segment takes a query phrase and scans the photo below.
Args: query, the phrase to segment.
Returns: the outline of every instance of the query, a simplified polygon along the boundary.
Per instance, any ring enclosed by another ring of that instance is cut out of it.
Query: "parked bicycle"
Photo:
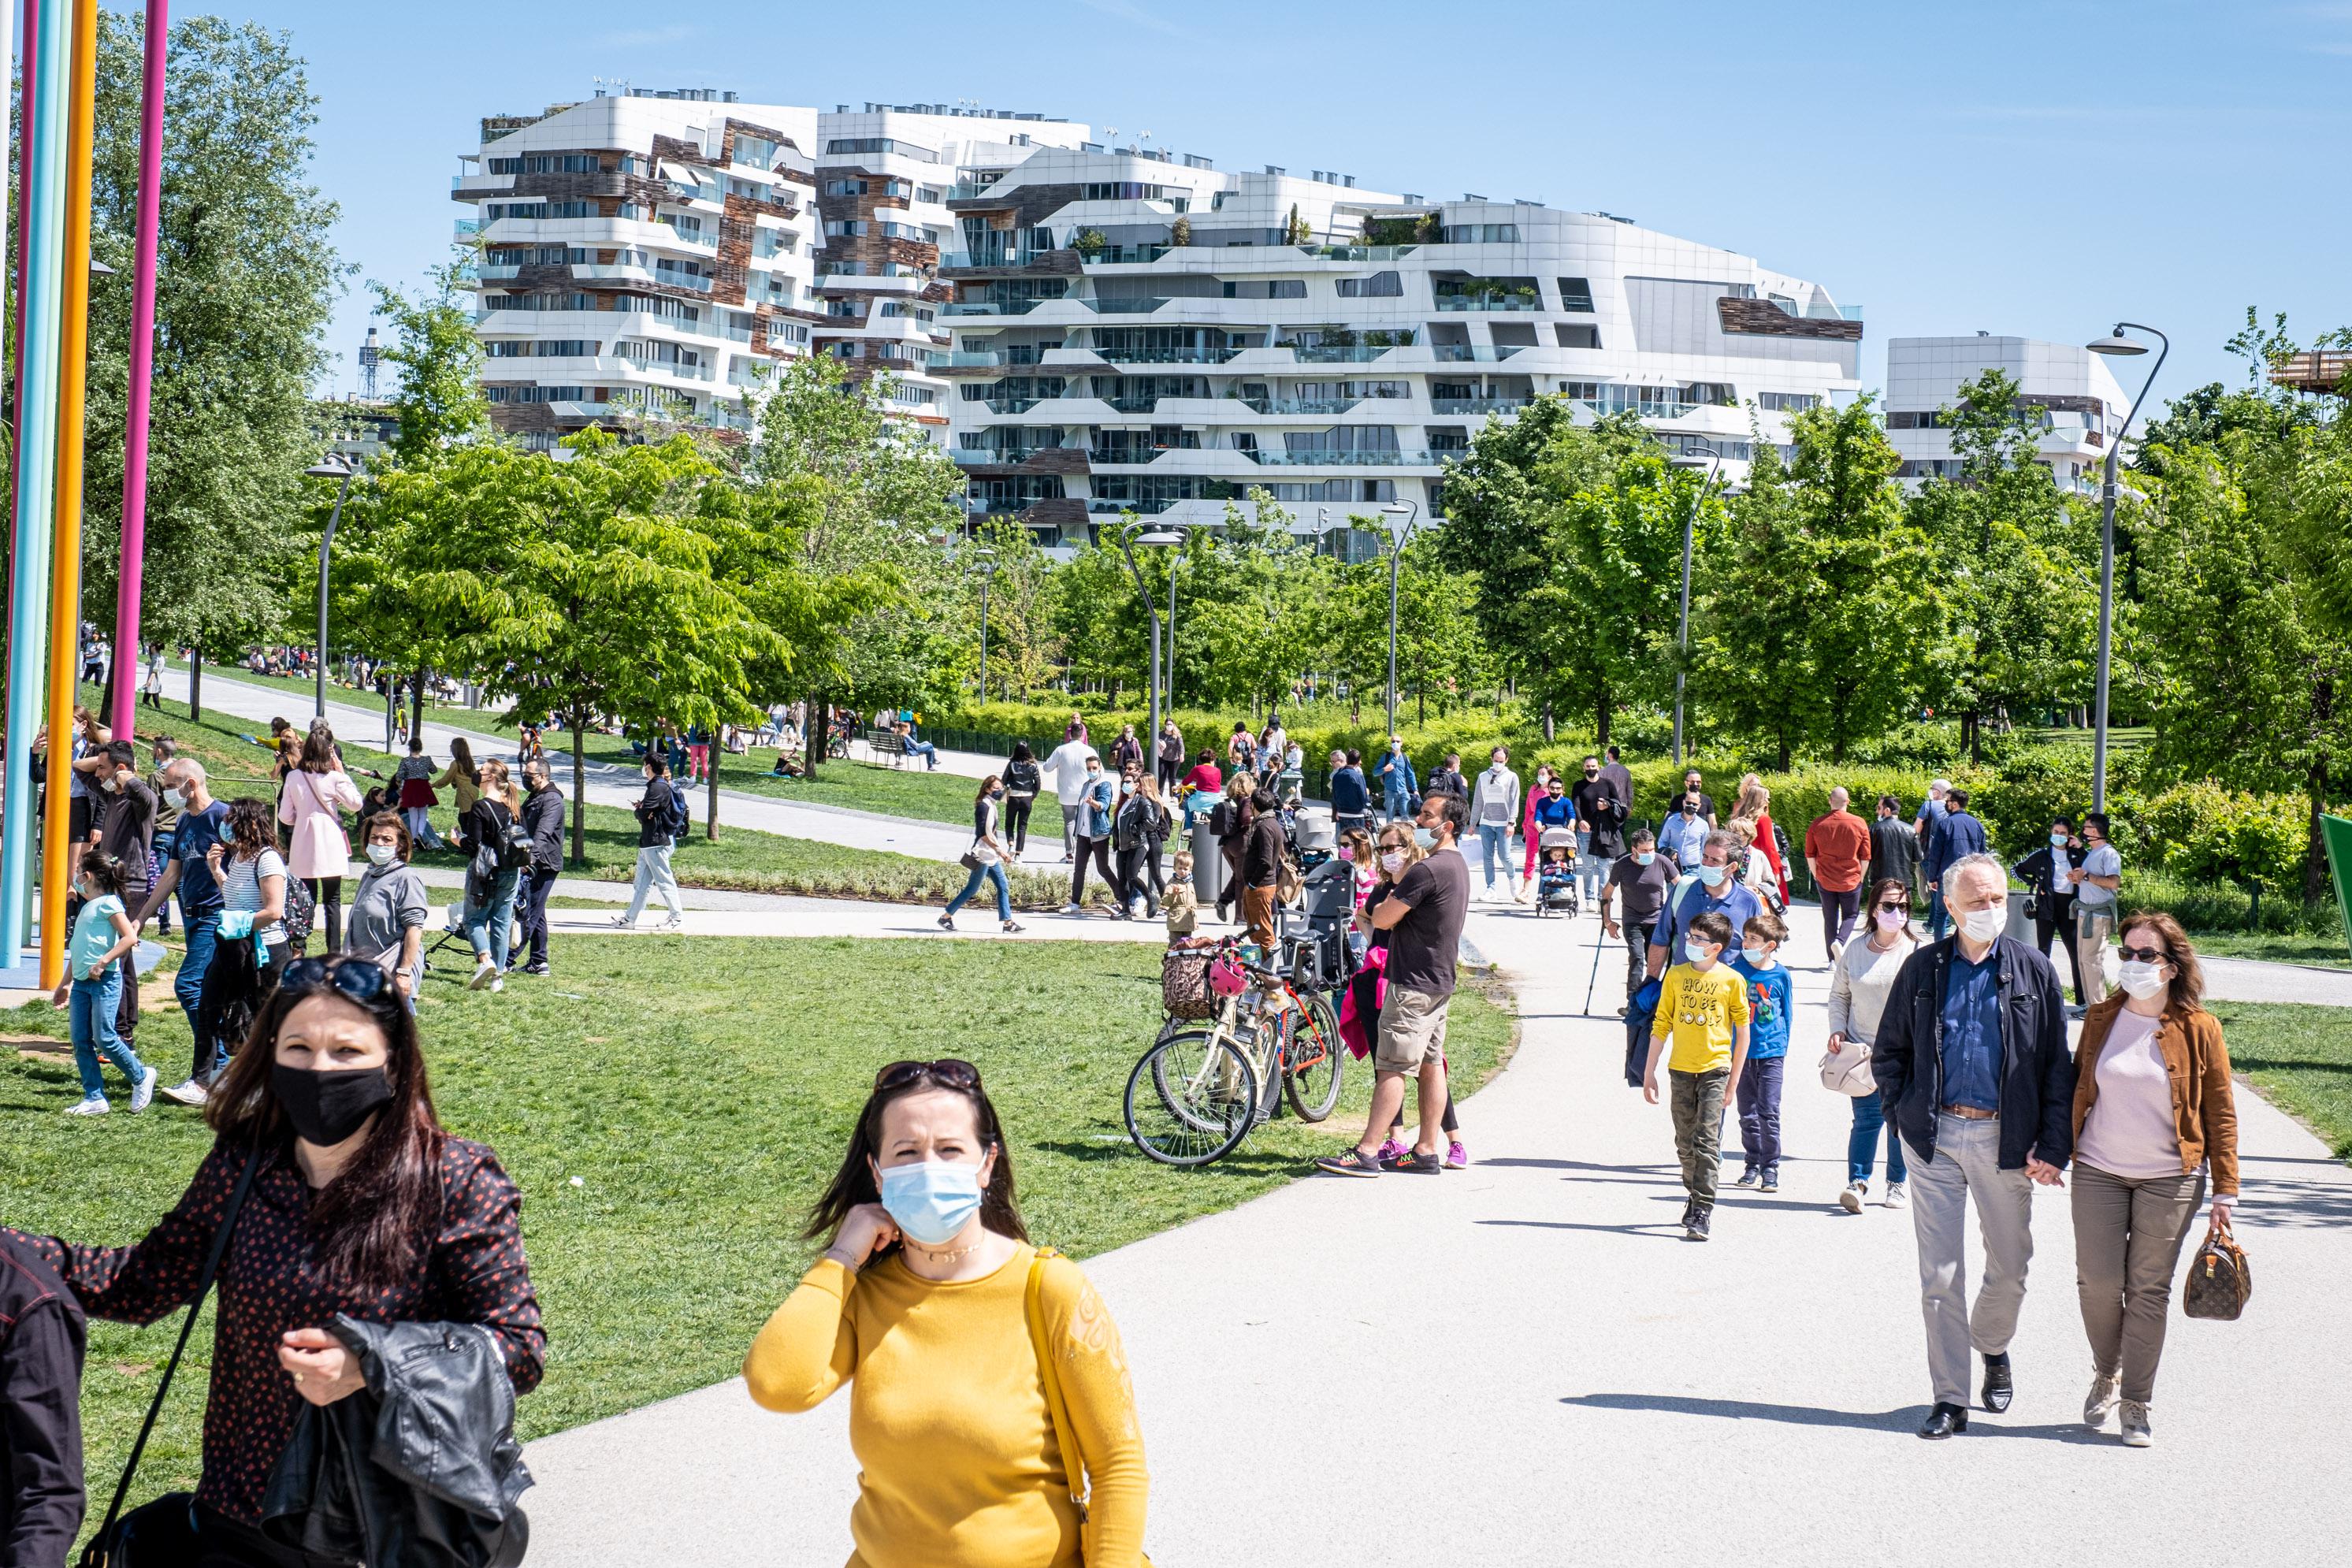
[[[1319,992],[1300,989],[1278,971],[1243,960],[1238,939],[1228,938],[1202,952],[1208,994],[1215,999],[1213,1015],[1204,1019],[1172,1016],[1130,1073],[1123,1101],[1125,1124],[1138,1149],[1157,1162],[1180,1166],[1205,1165],[1233,1152],[1286,1100],[1295,1113],[1310,1123],[1326,1120],[1339,1104],[1346,1059],[1332,1004]]]

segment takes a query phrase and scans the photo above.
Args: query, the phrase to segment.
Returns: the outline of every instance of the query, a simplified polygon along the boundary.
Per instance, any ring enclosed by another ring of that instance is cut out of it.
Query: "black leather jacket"
[[[529,1530],[518,1499],[532,1483],[513,1433],[515,1395],[497,1343],[486,1329],[470,1323],[365,1323],[339,1313],[330,1326],[361,1361],[367,1389],[326,1407],[305,1407],[265,1497],[262,1529],[273,1539],[318,1556],[366,1563],[370,1568],[512,1568],[523,1559]]]

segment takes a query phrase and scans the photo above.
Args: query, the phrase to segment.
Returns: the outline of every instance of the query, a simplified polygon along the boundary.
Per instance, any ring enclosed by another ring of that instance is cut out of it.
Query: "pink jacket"
[[[350,873],[350,846],[337,811],[358,811],[363,800],[346,773],[340,770],[320,774],[299,770],[289,774],[281,790],[278,821],[290,826],[288,872],[297,879],[347,877]]]

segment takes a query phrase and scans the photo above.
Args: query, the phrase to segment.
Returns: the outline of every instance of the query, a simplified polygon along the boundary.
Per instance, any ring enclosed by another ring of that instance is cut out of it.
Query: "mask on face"
[[[380,868],[393,863],[397,854],[396,846],[372,842],[365,847],[367,856],[372,864]]]
[[[1723,882],[1727,868],[1702,863],[1693,870],[1703,886],[1711,889],[1717,887]]]
[[[980,1166],[926,1161],[883,1169],[880,1183],[881,1203],[895,1222],[914,1241],[930,1247],[941,1247],[961,1233],[981,1208]]]
[[[331,1147],[352,1137],[371,1115],[393,1098],[386,1070],[383,1067],[351,1070],[315,1070],[278,1064],[271,1068],[272,1089],[278,1101],[299,1138],[319,1147]]]
[[[1583,771],[1584,777],[1589,780],[1597,778],[1599,771],[1597,768],[1588,768]]]
[[[1899,931],[1906,925],[1907,917],[1904,910],[1881,909],[1874,911],[1874,918],[1879,929],[1890,933]]]
[[[1636,866],[1646,867],[1652,864],[1655,859],[1655,855],[1654,851],[1636,851],[1633,856]]]
[[[2163,973],[2163,966],[2140,961],[2127,961],[2119,965],[2118,984],[2132,997],[2144,1000],[2154,996],[2165,989],[2168,983]]]
[[[1967,912],[1960,917],[1960,926],[1963,932],[1972,940],[1980,943],[1990,942],[2003,933],[2007,925],[2006,900],[2000,900],[1986,908]]]
[[[2068,842],[2068,835],[2058,832],[2053,832],[2049,836],[2052,847],[2063,848]]]
[[[1707,963],[1712,955],[1714,944],[1694,938],[1686,938],[1684,944],[1684,950],[1687,960],[1694,964]]]
[[[1405,855],[1402,850],[1389,850],[1380,856],[1380,863],[1385,869],[1393,874],[1399,871],[1404,864]]]
[[[188,803],[184,792],[176,787],[169,787],[163,794],[167,804],[174,810],[185,809]]]
[[[1770,955],[1765,949],[1750,945],[1742,945],[1742,958],[1751,967],[1759,968],[1767,963]]]

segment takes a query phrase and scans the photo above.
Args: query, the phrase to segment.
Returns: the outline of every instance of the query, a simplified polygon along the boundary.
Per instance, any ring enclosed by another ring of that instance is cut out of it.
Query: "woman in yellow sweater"
[[[1015,1206],[1013,1173],[996,1114],[967,1061],[897,1063],[879,1072],[841,1169],[815,1208],[808,1236],[832,1233],[831,1246],[758,1335],[743,1366],[752,1397],[766,1409],[803,1413],[851,1382],[850,1442],[862,1469],[848,1568],[1139,1568],[1148,1482],[1129,1373],[1116,1326],[1079,1268],[1049,1257],[1041,1269],[1040,1318],[1078,1454],[1066,1456],[1058,1440],[1025,1303],[1035,1257]],[[1074,1488],[1070,1468],[1082,1462],[1087,1487]],[[1072,1491],[1088,1495],[1084,1521]]]

